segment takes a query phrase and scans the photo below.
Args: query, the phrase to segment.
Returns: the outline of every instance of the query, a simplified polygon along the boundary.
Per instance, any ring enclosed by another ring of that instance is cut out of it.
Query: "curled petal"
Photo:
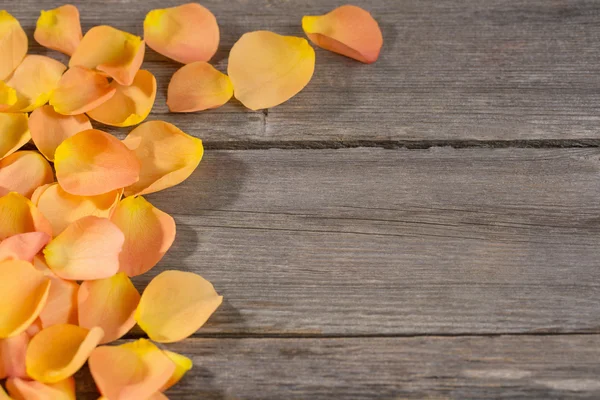
[[[206,62],[195,62],[184,66],[176,72],[171,79],[168,89],[167,103],[171,112],[191,112],[217,108],[228,102],[233,95],[233,87],[228,76],[222,73]]]
[[[1,159],[13,153],[27,143],[31,138],[31,137],[28,125],[28,116],[24,113],[0,113],[0,132],[2,133],[0,136],[0,159]]]
[[[18,66],[26,55],[28,47],[28,41],[27,36],[17,19],[4,10],[0,10],[0,80],[4,80],[9,77]]]
[[[101,328],[95,327],[90,330],[69,324],[59,324],[44,329],[32,338],[28,347],[26,355],[26,366],[28,375],[35,380],[45,383],[57,383],[71,376],[81,368],[102,338],[103,332]]]
[[[25,331],[38,316],[46,302],[50,286],[50,280],[34,268],[30,263],[19,260],[9,260],[0,262],[0,297],[0,338],[5,338],[17,335]]]
[[[179,382],[188,371],[193,367],[193,363],[191,359],[182,355],[166,350],[163,351],[176,366],[175,370],[173,374],[167,383],[161,389],[161,391],[165,391]]]
[[[133,315],[141,297],[127,275],[123,273],[118,273],[112,277],[104,279],[83,282],[79,291],[78,300],[79,325],[86,328],[98,326],[104,330],[105,335],[101,343],[109,343],[122,337],[136,324]]]
[[[120,85],[131,85],[143,61],[145,49],[144,41],[139,37],[112,27],[103,25],[91,28],[85,35],[70,60],[69,67],[78,66],[82,66],[91,69],[96,69],[105,73],[117,81]]]
[[[140,70],[136,75],[134,80],[130,86],[125,86],[121,85],[116,81],[112,81],[111,86],[116,90],[114,95],[109,100],[92,110],[88,112],[89,117],[104,124],[112,126],[125,127],[138,124],[144,120],[150,112],[154,103],[157,88],[156,84],[156,80],[153,74],[145,70]]]
[[[64,53],[68,55],[72,55],[81,41],[82,35],[79,12],[76,6],[68,4],[49,11],[42,10],[36,26],[34,37],[37,42],[43,46]]]
[[[19,234],[30,232],[44,232],[52,237],[52,230],[50,224],[30,200],[15,192],[12,192],[0,198],[0,221],[3,221],[0,225],[0,240],[4,240],[8,237]]]
[[[18,234],[7,238],[0,242],[0,261],[11,260],[23,260],[31,263],[35,257],[50,240],[51,238],[46,232],[30,232],[28,233]]]
[[[268,108],[276,106],[288,100],[302,90],[311,80],[315,65],[315,52],[305,39],[296,37],[279,35],[268,31],[256,31],[244,34],[234,45],[229,56],[228,74],[233,84],[235,97],[247,107],[253,110]]]
[[[68,225],[86,216],[94,216],[108,218],[111,216],[121,197],[121,190],[115,190],[104,194],[93,196],[79,196],[70,194],[66,192],[56,183],[41,188],[36,191],[36,195],[32,197],[32,200],[43,214],[48,216],[48,220],[52,227],[53,233],[56,235],[60,234]]]
[[[95,196],[126,187],[138,182],[140,174],[140,162],[133,151],[129,150],[128,146],[110,134],[94,129],[81,132],[65,140],[57,149],[55,153],[55,168],[58,182],[65,191],[72,194],[83,196]]]
[[[58,83],[58,87],[52,94],[50,98],[50,103],[54,108],[57,113],[65,115],[75,115],[87,112],[95,108],[109,99],[115,94],[115,88],[110,85],[107,78],[99,72],[82,67],[75,66],[70,68],[63,76]]]
[[[327,14],[320,16],[305,16],[302,20],[303,29],[311,41],[318,46],[368,64],[375,62],[378,58],[383,42],[382,34],[378,24],[369,12],[359,7],[351,5],[345,5],[335,9]]]
[[[0,339],[0,379],[4,379],[8,377],[27,377],[25,365],[25,357],[26,351],[30,338],[27,332],[23,332],[18,335],[3,339]]]
[[[6,384],[8,392],[16,400],[75,400],[75,382],[74,378],[70,377],[54,384],[45,384],[40,382],[16,378],[8,379]]]
[[[51,167],[44,157],[38,153],[33,151],[19,151],[8,156],[0,161],[0,196],[4,195],[10,192],[16,192],[28,198],[33,194],[34,190],[40,186],[54,182],[54,175]]]
[[[143,293],[135,315],[135,320],[153,341],[169,343],[181,340],[193,334],[203,325],[222,302],[222,297],[217,294],[212,284],[200,276],[193,273],[173,270],[163,272],[154,278],[146,288]]]
[[[186,64],[198,61],[209,61],[217,51],[220,39],[219,28],[215,16],[206,8],[196,3],[189,3],[175,7],[151,10],[147,15],[144,22],[144,38],[149,47],[163,55],[179,62]]]
[[[90,280],[107,278],[116,274],[119,267],[118,259],[124,242],[124,236],[117,226],[108,219],[93,216],[89,216],[78,220],[69,226],[48,244],[44,250],[44,254],[48,265],[55,274],[61,278],[71,280]]]
[[[169,379],[175,371],[175,365],[158,347],[148,340],[144,339],[139,340],[118,346],[101,346],[93,351],[89,360],[90,371],[98,388],[102,395],[112,400],[147,399],[159,390]],[[116,364],[120,368],[115,368]]]
[[[122,142],[133,151],[141,162],[140,180],[125,189],[125,195],[138,195],[156,192],[181,183],[191,175],[201,161],[203,154],[203,147],[200,139],[188,135],[170,123],[159,121],[151,121],[142,124],[134,129]]]
[[[119,203],[110,219],[123,233],[125,237],[125,242],[119,258],[120,264],[120,271],[124,272],[129,276],[135,276],[145,273],[158,263],[171,246],[175,238],[176,228],[175,221],[171,216],[156,208],[141,196],[135,197],[126,198]]]
[[[84,130],[92,129],[92,126],[88,118],[82,114],[80,115],[68,116],[57,113],[51,105],[45,105],[33,111],[29,118],[29,128],[32,140],[38,149],[48,160],[53,161],[56,148],[66,139]]]
[[[33,263],[35,268],[40,271],[51,280],[51,286],[47,301],[39,316],[39,330],[58,324],[78,324],[77,305],[77,298],[79,286],[76,282],[61,279],[50,270],[42,256],[36,256]]]

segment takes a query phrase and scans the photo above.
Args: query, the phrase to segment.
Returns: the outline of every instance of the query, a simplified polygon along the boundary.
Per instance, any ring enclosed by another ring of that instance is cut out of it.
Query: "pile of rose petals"
[[[157,83],[152,73],[141,68],[146,46],[185,65],[174,74],[169,85],[167,103],[172,112],[192,112],[220,107],[234,96],[247,107],[254,110],[277,106],[300,92],[311,80],[315,65],[315,52],[306,39],[262,31],[245,33],[231,49],[227,76],[208,63],[219,47],[220,33],[215,15],[199,4],[192,3],[148,12],[144,24],[144,39],[109,26],[97,26],[82,34],[78,9],[70,4],[40,14],[34,35],[37,43],[70,56],[68,66],[47,56],[28,55],[28,38],[18,21],[10,13],[0,10],[0,379],[4,379],[8,395],[0,385],[0,399],[75,399],[74,374],[87,362],[102,399],[118,400],[166,399],[162,392],[178,382],[192,366],[192,360],[153,344],[181,341],[199,330],[223,301],[210,282],[193,273],[171,270],[158,274],[140,294],[130,279],[154,268],[175,241],[175,220],[141,196],[174,187],[192,175],[203,157],[202,141],[163,121],[145,121],[155,102]],[[343,6],[323,16],[303,17],[302,26],[313,44],[369,64],[377,60],[383,37],[371,14],[355,6]],[[114,127],[134,127],[123,141],[93,126],[90,120]],[[124,336],[137,324],[149,338],[111,346],[105,345]],[[31,141],[38,150],[20,150]]]

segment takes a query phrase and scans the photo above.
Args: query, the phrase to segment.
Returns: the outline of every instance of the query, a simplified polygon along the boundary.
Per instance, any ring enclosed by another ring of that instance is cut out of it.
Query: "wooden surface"
[[[174,215],[179,231],[173,248],[156,269],[135,281],[140,288],[166,267],[195,271],[210,279],[225,297],[224,304],[196,336],[168,348],[194,356],[195,368],[169,394],[170,399],[365,399],[600,398],[600,137],[598,133],[600,94],[600,2],[593,0],[353,0],[373,13],[382,26],[385,42],[380,60],[369,67],[317,48],[317,72],[308,87],[291,101],[273,109],[253,113],[234,101],[219,109],[203,113],[168,115],[164,97],[170,76],[180,66],[148,49],[144,66],[157,75],[159,91],[151,119],[165,119],[205,141],[208,151],[198,171],[181,186],[148,197],[156,206]],[[213,63],[225,72],[229,48],[246,31],[266,29],[301,36],[301,15],[323,13],[344,2],[329,0],[202,0],[220,21],[222,41]],[[142,20],[149,9],[181,3],[167,0],[90,0],[79,3],[84,29],[104,23],[142,35]],[[31,37],[39,10],[62,4],[46,0],[0,1],[0,5],[20,19]],[[98,398],[86,370],[80,372],[80,399]],[[31,52],[58,56],[32,42]],[[128,131],[109,129],[122,138]],[[137,329],[128,338],[143,334]]]

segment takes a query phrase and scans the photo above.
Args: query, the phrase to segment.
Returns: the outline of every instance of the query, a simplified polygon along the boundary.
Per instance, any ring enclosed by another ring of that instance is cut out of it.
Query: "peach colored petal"
[[[34,320],[32,324],[29,326],[25,332],[29,335],[30,338],[37,334],[38,333],[43,329],[41,321],[38,316],[38,318]]]
[[[167,103],[171,112],[191,112],[217,108],[228,102],[233,95],[233,87],[228,76],[222,73],[206,62],[195,62],[184,66],[176,72],[171,79],[168,89]]]
[[[75,115],[87,112],[97,107],[111,98],[115,93],[115,88],[110,85],[107,78],[99,72],[79,66],[73,66],[63,76],[58,83],[58,87],[52,94],[49,100],[55,111],[60,114],[67,115]]]
[[[0,339],[18,335],[26,330],[29,326],[38,316],[46,302],[50,286],[50,280],[34,268],[30,263],[20,260],[7,260],[0,263],[0,316]]]
[[[26,197],[31,197],[35,189],[43,185],[48,184],[54,181],[54,175],[51,167],[44,157],[38,153],[33,151],[19,151],[8,156],[0,161],[0,197],[10,192],[16,192]]]
[[[176,230],[175,222],[171,216],[156,208],[141,196],[135,197],[131,196],[126,198],[119,203],[110,220],[124,233],[125,242],[119,258],[120,264],[120,271],[124,272],[129,276],[136,276],[147,272],[159,262],[171,246],[175,238]]]
[[[83,196],[93,196],[103,194],[132,185],[139,180],[141,165],[134,151],[129,150],[126,145],[110,134],[94,129],[81,132],[65,140],[57,149],[55,153],[55,167],[58,182],[67,193]]]
[[[136,322],[148,335],[154,341],[167,343],[179,341],[193,334],[205,323],[222,302],[222,297],[217,294],[212,284],[200,276],[193,273],[173,270],[163,272],[154,278],[146,288],[143,293],[135,315]]]
[[[8,237],[19,234],[30,232],[45,232],[52,237],[52,230],[50,224],[30,200],[15,192],[12,192],[4,196],[0,197],[0,221],[3,221],[0,225],[0,240],[4,240]]]
[[[113,81],[111,85],[116,91],[113,97],[104,103],[88,112],[89,117],[104,124],[112,126],[125,127],[138,124],[144,120],[150,112],[153,106],[157,89],[156,80],[153,74],[145,70],[140,70],[136,75],[134,80],[130,86],[126,86],[120,85],[117,81]]]
[[[18,335],[3,339],[0,339],[0,379],[4,379],[8,377],[27,377],[25,365],[25,357],[26,351],[30,338],[27,332],[23,332]]]
[[[206,8],[196,3],[189,3],[175,7],[163,9],[156,9],[149,12],[144,21],[144,38],[149,47],[163,55],[179,62],[186,64],[198,61],[209,61],[217,51],[220,38],[219,28],[215,16]]]
[[[92,125],[86,115],[65,116],[56,112],[53,107],[49,105],[45,105],[33,111],[29,118],[29,128],[32,140],[38,149],[48,160],[53,161],[56,148],[66,139],[82,131],[92,129]]]
[[[0,159],[1,159],[15,152],[29,141],[31,137],[28,125],[28,117],[26,113],[0,113],[0,131],[3,135],[0,135]]]
[[[203,148],[201,140],[186,134],[175,126],[169,123],[161,121],[152,121],[144,123],[137,127],[123,140],[124,144],[136,154],[141,163],[140,180],[124,190],[127,196],[153,193],[179,184],[189,177],[197,167],[203,157]]]
[[[23,260],[31,263],[35,257],[50,240],[51,238],[46,232],[30,232],[28,233],[18,234],[7,238],[0,242],[0,261],[11,260]]]
[[[17,19],[4,10],[0,10],[0,80],[4,80],[9,77],[22,61],[27,52],[28,46],[28,41],[27,36]]]
[[[143,61],[145,49],[144,41],[139,37],[112,27],[103,25],[94,27],[87,32],[70,60],[69,67],[78,66],[82,66],[91,69],[95,69],[104,72],[117,81],[120,85],[131,85]]]
[[[8,395],[4,389],[3,388],[1,384],[0,386],[0,400],[15,400],[8,396]]]
[[[173,374],[169,380],[161,389],[161,391],[165,391],[180,381],[183,377],[193,366],[193,361],[187,357],[164,349],[164,352],[175,365],[176,366],[175,370]]]
[[[46,304],[39,316],[40,330],[56,324],[78,324],[77,305],[77,299],[79,286],[76,282],[64,280],[54,274],[47,265],[43,257],[38,255],[34,259],[34,267],[40,271],[51,280],[51,285],[50,290]]]
[[[81,368],[88,358],[90,354],[102,339],[103,333],[101,328],[95,327],[90,330],[69,324],[58,324],[44,329],[32,338],[28,347],[26,355],[26,366],[28,375],[35,380],[45,383],[57,383],[71,376]]]
[[[118,346],[101,346],[93,351],[89,360],[90,371],[101,394],[110,400],[126,400],[147,399],[160,389],[169,379],[175,371],[175,365],[158,347],[148,340],[144,339],[139,340]]]
[[[90,280],[107,278],[117,274],[119,266],[119,257],[124,241],[124,236],[117,226],[108,219],[91,216],[80,219],[70,225],[50,242],[44,250],[46,262],[53,272],[61,278],[71,280]]]
[[[86,328],[98,326],[104,330],[105,335],[101,343],[109,343],[122,337],[136,324],[133,315],[141,297],[127,275],[123,273],[118,273],[112,277],[104,279],[83,282],[78,295],[78,305],[79,325]]]
[[[72,55],[81,41],[82,35],[79,12],[76,6],[68,4],[62,6],[48,11],[42,10],[36,25],[36,29],[34,33],[34,37],[37,42],[43,46],[64,53],[68,55]]]
[[[291,36],[284,36],[268,31],[255,31],[243,35],[232,47],[229,58],[228,73],[234,87],[235,97],[247,107],[253,110],[268,108],[276,106],[288,100],[302,90],[310,81],[313,75],[315,64],[315,52],[305,39]]]
[[[15,378],[7,380],[6,386],[11,396],[16,400],[75,400],[75,382],[74,378],[70,377],[57,383],[45,384],[40,382]]]
[[[36,191],[36,195],[32,196],[32,200],[43,214],[48,216],[48,220],[52,227],[53,233],[56,235],[60,234],[67,226],[81,218],[88,216],[94,216],[108,218],[111,216],[121,197],[122,190],[116,190],[103,194],[95,196],[80,196],[69,194],[62,189],[59,184],[55,183],[41,188]]]
[[[156,393],[147,399],[148,400],[169,400],[167,396],[160,392],[156,392]]]
[[[378,58],[383,42],[382,34],[378,24],[369,12],[359,7],[351,5],[345,5],[335,9],[327,14],[319,16],[305,16],[302,20],[303,29],[311,41],[318,46],[368,64],[375,62]]]

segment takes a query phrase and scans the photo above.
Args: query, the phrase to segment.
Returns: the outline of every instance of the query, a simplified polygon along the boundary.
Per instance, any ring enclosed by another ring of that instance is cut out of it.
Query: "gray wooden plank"
[[[446,337],[342,339],[194,339],[167,347],[172,350],[182,352],[193,359],[195,366],[180,383],[167,392],[170,398],[179,400],[208,399],[422,399],[596,399],[600,397],[600,335],[569,336],[519,336],[450,338]],[[80,380],[80,399],[96,400],[95,389],[89,380]]]
[[[166,114],[165,89],[176,65],[149,49],[145,66],[158,76],[160,91],[152,118],[161,118],[184,126],[190,133],[211,141],[290,141],[307,140],[330,141],[369,140],[504,140],[597,138],[600,65],[597,61],[600,39],[600,3],[592,0],[507,0],[488,2],[473,0],[357,0],[353,2],[370,10],[380,22],[386,39],[382,55],[376,64],[367,66],[318,49],[316,75],[306,90],[286,104],[269,110],[267,115],[246,110],[235,101],[217,110],[186,116]],[[268,29],[284,34],[303,35],[300,24],[301,15],[323,13],[340,4],[337,0],[309,1],[234,0],[230,1],[204,0],[204,4],[216,14],[222,29],[222,45],[214,61],[219,69],[226,70],[228,51],[240,35],[249,30]],[[84,29],[104,22],[140,35],[146,10],[181,3],[174,0],[124,1],[88,0],[74,2],[80,7]],[[0,1],[0,8],[6,8],[21,20],[31,36],[39,10],[62,4],[52,0]],[[33,52],[45,52],[33,43]]]

